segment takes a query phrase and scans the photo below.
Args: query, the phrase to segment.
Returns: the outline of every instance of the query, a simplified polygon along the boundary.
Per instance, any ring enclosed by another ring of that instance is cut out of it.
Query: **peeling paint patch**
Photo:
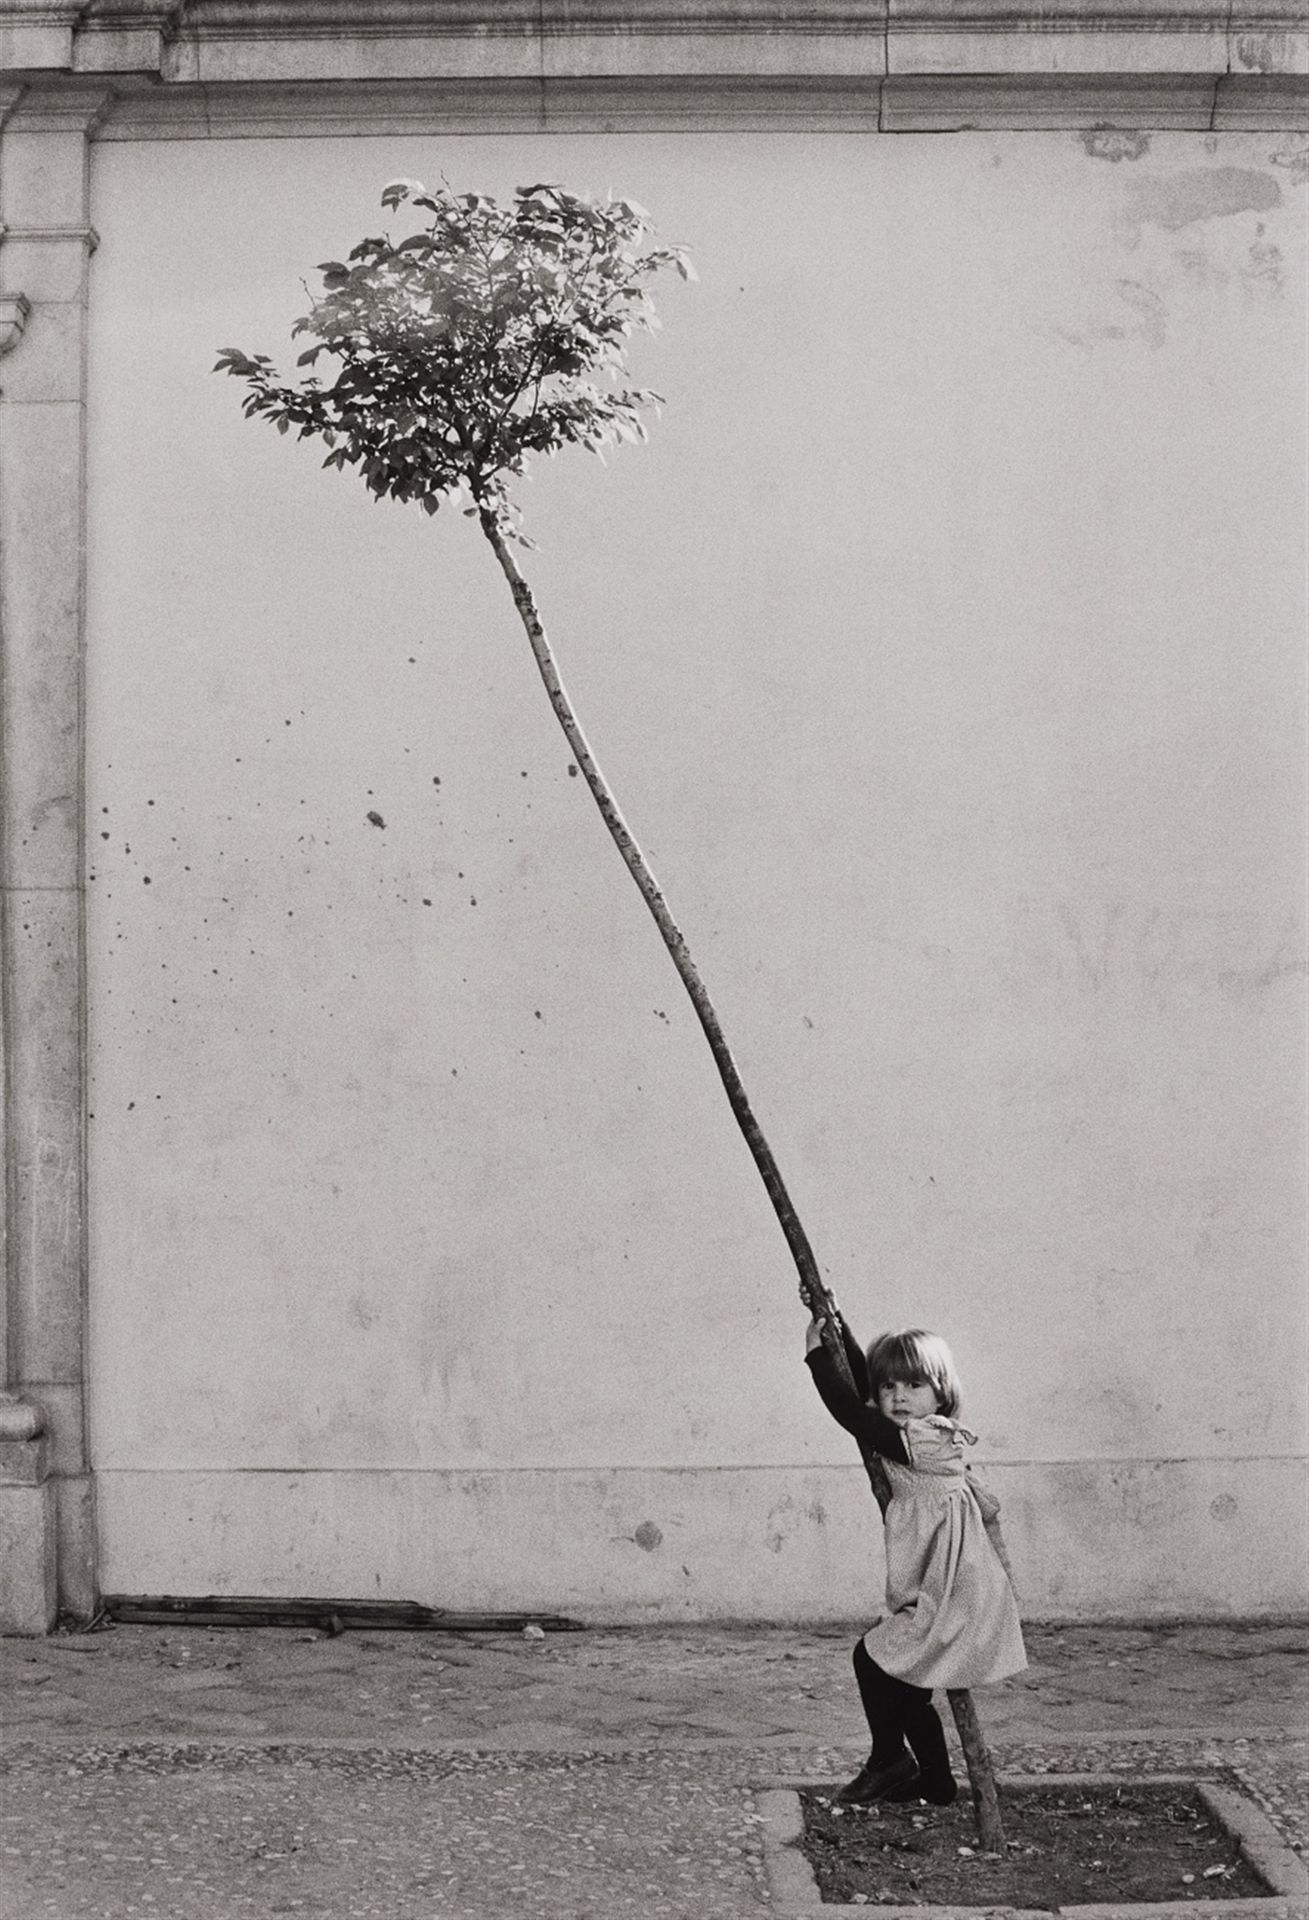
[[[1265,74],[1284,73],[1293,70],[1295,49],[1291,36],[1285,33],[1276,32],[1239,35],[1235,47],[1235,60],[1238,66],[1249,72]]]
[[[1302,140],[1289,139],[1269,155],[1271,164],[1286,169],[1291,179],[1297,184],[1309,184],[1309,144]]]
[[[1136,179],[1129,184],[1129,209],[1134,220],[1174,231],[1196,222],[1250,211],[1263,212],[1281,204],[1282,192],[1279,181],[1269,174],[1251,169],[1225,167],[1209,169],[1195,169],[1160,177]]]
[[[1117,163],[1125,159],[1135,161],[1145,156],[1150,150],[1151,136],[1146,132],[1135,130],[1096,128],[1082,133],[1079,137],[1082,146],[1089,157]]]

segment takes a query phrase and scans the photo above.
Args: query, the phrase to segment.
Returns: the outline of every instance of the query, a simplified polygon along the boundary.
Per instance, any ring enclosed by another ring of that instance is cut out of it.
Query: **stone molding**
[[[1296,0],[1022,0],[855,0],[799,8],[783,0],[522,0],[173,0],[0,0],[0,72],[27,79],[55,112],[49,82],[99,79],[112,89],[97,138],[303,133],[467,126],[497,130],[771,127],[907,130],[970,126],[1085,126],[1090,116],[1130,125],[1217,126],[1230,105],[1240,126],[1298,127],[1309,73],[1309,28]]]
[[[31,1442],[43,1435],[46,1429],[46,1416],[40,1405],[27,1400],[17,1393],[7,1390],[0,1390],[0,1443]]]
[[[1300,76],[1223,74],[1025,75],[987,74],[875,77],[861,83],[798,81],[719,83],[697,81],[531,84],[414,82],[173,87],[119,94],[94,136],[97,141],[477,133],[681,132],[932,132],[978,130],[1050,131],[1083,129],[1245,131],[1294,134],[1307,130],[1308,91]]]
[[[0,1391],[0,1634],[42,1635],[54,1626],[57,1610],[57,1548],[53,1492],[49,1483],[50,1457],[44,1408],[10,1391]]]
[[[1222,72],[991,72],[870,75],[862,79],[801,77],[524,81],[439,80],[142,85],[137,77],[113,82],[94,97],[99,104],[86,129],[92,141],[481,133],[681,132],[900,132],[1090,130],[1309,132],[1309,81],[1299,74]],[[44,74],[15,89],[7,120],[13,132],[56,130],[87,114],[83,88]]]
[[[0,357],[11,351],[21,339],[31,310],[30,303],[24,294],[0,296]],[[0,1415],[4,1410],[0,1404]],[[4,1396],[0,1395],[1,1404]]]
[[[0,127],[4,132],[70,134],[84,141],[92,137],[116,100],[113,90],[98,78],[93,85],[76,79],[41,75],[36,85],[28,78],[0,93]],[[0,28],[0,46],[3,42],[3,32]]]

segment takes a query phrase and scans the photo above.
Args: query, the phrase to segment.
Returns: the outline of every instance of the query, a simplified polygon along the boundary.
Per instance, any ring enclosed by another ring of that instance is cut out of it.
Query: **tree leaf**
[[[432,216],[429,225],[394,242],[384,236],[365,236],[342,261],[320,262],[324,290],[292,328],[311,337],[295,366],[311,370],[325,350],[339,362],[330,386],[307,371],[300,386],[282,385],[269,358],[221,348],[214,370],[244,379],[243,414],[327,443],[326,465],[355,467],[375,499],[417,500],[430,515],[445,495],[465,489],[508,506],[507,482],[523,473],[527,456],[582,444],[602,459],[605,447],[646,437],[640,411],[658,404],[656,394],[620,387],[625,338],[658,322],[643,284],[668,265],[690,279],[682,249],[643,248],[649,215],[633,201],[594,202],[542,181],[519,190],[507,206],[484,195],[426,188],[406,176],[387,183],[381,201],[392,211],[409,200]]]

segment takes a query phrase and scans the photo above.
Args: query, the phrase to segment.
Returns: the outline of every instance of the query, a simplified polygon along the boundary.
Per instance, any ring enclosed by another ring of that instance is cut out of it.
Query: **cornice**
[[[115,104],[116,93],[99,75],[89,82],[78,77],[41,75],[27,77],[26,82],[11,89],[0,87],[0,123],[7,132],[79,132],[88,137],[93,136]]]
[[[10,295],[0,295],[0,358],[11,351],[22,338],[31,309],[28,299],[22,293]],[[0,1404],[4,1400],[0,1395]]]
[[[1300,0],[835,0],[637,0],[621,7],[611,0],[0,0],[0,75],[25,89],[15,114],[27,126],[38,113],[76,119],[75,87],[108,89],[96,139],[410,131],[774,127],[901,130],[968,126],[1247,126],[1280,131],[1305,125],[1309,37]]]
[[[159,87],[122,93],[94,133],[97,140],[423,135],[628,132],[888,132],[1122,130],[1258,131],[1297,135],[1305,129],[1305,83],[1295,76],[937,74],[869,77],[863,81],[663,82],[512,84],[444,83]]]

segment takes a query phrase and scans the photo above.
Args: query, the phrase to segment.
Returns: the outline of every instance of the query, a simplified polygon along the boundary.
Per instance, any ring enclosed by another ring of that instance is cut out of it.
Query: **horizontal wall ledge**
[[[449,1608],[537,1607],[615,1623],[730,1619],[845,1621],[876,1613],[882,1578],[880,1520],[861,1468],[767,1469],[720,1468],[306,1473],[102,1469],[96,1479],[104,1591],[188,1594],[380,1594]],[[1304,1607],[1305,1462],[1272,1459],[1048,1464],[987,1468],[987,1480],[1000,1497],[1023,1609],[1031,1618],[1173,1617],[1290,1614]]]
[[[723,74],[855,75],[894,66],[886,44],[907,33],[939,39],[942,48],[961,35],[1018,47],[1017,69],[1114,69],[1118,60],[1089,60],[1070,52],[1069,42],[1114,44],[1129,67],[1165,68],[1164,48],[1204,48],[1180,62],[1184,68],[1223,49],[1216,71],[1228,70],[1238,38],[1283,39],[1274,61],[1281,67],[1305,32],[1302,11],[1289,0],[1265,0],[1239,11],[1210,0],[1061,0],[1024,8],[996,0],[859,0],[859,4],[795,7],[778,0],[643,0],[623,7],[591,0],[497,0],[435,6],[407,0],[318,0],[292,5],[257,0],[188,0],[149,50],[130,9],[90,19],[74,36],[72,60],[82,70],[105,69],[152,52],[165,79],[175,81],[447,76],[498,78]]]
[[[1007,76],[994,74],[887,78],[882,87],[880,130],[890,133],[977,131],[1233,131],[1295,133],[1304,127],[1309,109],[1309,80],[1270,77],[1252,85],[1240,74],[1213,78],[1181,73],[1177,74]]]
[[[1080,74],[1106,84],[1142,75],[1271,78],[1309,73],[1309,32],[1298,0],[1261,0],[1246,6],[1218,0],[1050,0],[1043,6],[1000,0],[859,0],[798,8],[781,0],[640,0],[622,7],[599,0],[324,0],[115,0],[111,6],[71,0],[0,0],[0,74],[153,86],[167,94],[191,94],[195,112],[210,95],[226,131],[241,131],[231,95],[271,88],[397,88],[399,112],[422,84],[469,94],[463,108],[476,112],[476,94],[500,94],[501,107],[570,114],[576,88],[606,91],[621,114],[627,89],[708,90],[747,112],[750,90],[779,86],[793,115],[822,110],[808,96],[818,93],[833,111],[867,111],[863,90],[885,76],[995,76],[1012,84]],[[354,110],[384,104],[366,92],[353,97]],[[857,106],[841,108],[842,89],[855,91]]]
[[[1156,130],[1296,133],[1309,121],[1309,76],[1268,73],[896,73],[857,80],[807,77],[661,80],[302,82],[207,86],[142,85],[137,79],[102,82],[89,117],[86,83],[31,78],[11,88],[7,126],[14,131],[47,131],[78,114],[98,141],[518,133],[677,132],[685,134],[757,131],[918,133],[963,131]]]

